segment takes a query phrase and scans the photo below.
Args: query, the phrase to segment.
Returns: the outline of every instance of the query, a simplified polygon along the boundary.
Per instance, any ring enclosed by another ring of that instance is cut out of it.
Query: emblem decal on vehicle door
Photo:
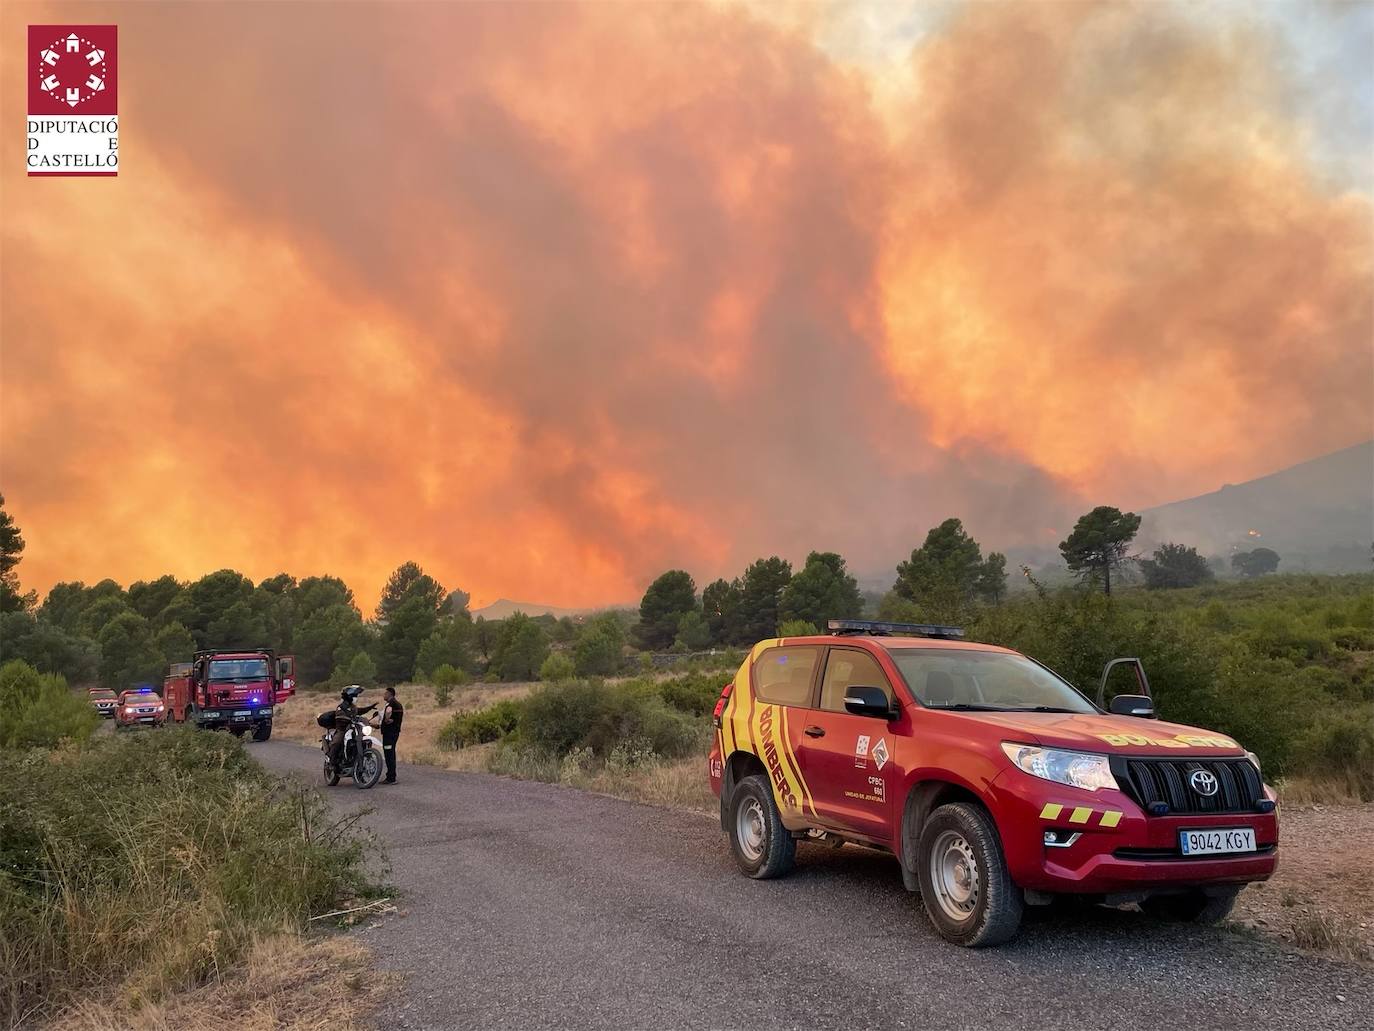
[[[867,758],[870,741],[870,737],[866,735],[859,735],[857,738],[855,752],[855,766],[861,769],[867,767]]]
[[[873,748],[871,754],[878,769],[881,770],[889,758],[889,753],[884,739],[880,738],[878,742]]]

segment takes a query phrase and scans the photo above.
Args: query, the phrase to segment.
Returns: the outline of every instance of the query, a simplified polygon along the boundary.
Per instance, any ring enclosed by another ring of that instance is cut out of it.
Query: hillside
[[[501,598],[487,606],[471,611],[474,617],[480,616],[490,621],[503,619],[518,611],[530,616],[549,614],[555,617],[573,616],[601,610],[601,607],[593,608],[567,608],[544,604],[517,601]]]
[[[1371,542],[1374,538],[1374,440],[1338,451],[1238,485],[1226,485],[1214,492],[1143,511],[1138,550],[1148,550],[1163,540],[1193,545],[1205,554],[1222,555],[1261,546],[1271,548],[1283,557],[1283,569],[1336,572],[1369,570]]]

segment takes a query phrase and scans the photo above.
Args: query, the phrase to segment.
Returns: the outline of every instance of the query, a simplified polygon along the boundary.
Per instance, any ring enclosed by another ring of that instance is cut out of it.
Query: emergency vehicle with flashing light
[[[1258,758],[1224,734],[1156,720],[1145,671],[1137,659],[1116,659],[1106,665],[1096,704],[1046,666],[1007,648],[964,641],[961,628],[833,619],[829,635],[766,640],[755,645],[716,704],[708,775],[736,861],[751,878],[775,878],[792,870],[798,840],[876,847],[897,857],[907,889],[920,894],[932,925],[949,942],[967,946],[997,945],[1015,936],[1026,906],[1048,905],[1059,895],[1085,896],[1112,905],[1134,904],[1163,919],[1213,923],[1227,916],[1241,887],[1272,875],[1278,852],[1277,796],[1263,781]],[[1139,694],[1118,694],[1103,706],[1110,673],[1121,664],[1134,670]]]
[[[196,652],[192,662],[173,664],[163,682],[169,721],[190,723],[205,729],[226,729],[239,736],[249,732],[256,742],[270,739],[275,709],[295,693],[293,656],[278,656],[270,649],[250,649],[230,650],[208,649]]]
[[[162,698],[149,686],[143,686],[138,688],[124,691],[119,696],[115,712],[116,726],[122,728],[140,725],[154,726],[161,725],[165,718],[165,709]]]

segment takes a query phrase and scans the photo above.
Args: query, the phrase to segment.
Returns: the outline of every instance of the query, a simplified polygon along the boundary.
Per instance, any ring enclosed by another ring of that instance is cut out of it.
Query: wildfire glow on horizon
[[[0,133],[0,489],[28,543],[19,577],[42,594],[56,580],[191,578],[228,565],[258,579],[280,572],[341,575],[368,609],[390,570],[409,558],[480,604],[502,596],[578,607],[634,599],[658,571],[685,567],[703,584],[760,556],[836,549],[859,571],[890,567],[942,519],[957,514],[985,546],[1051,545],[1093,504],[1147,507],[1233,483],[1374,437],[1374,241],[1371,237],[1374,70],[1346,59],[1374,47],[1374,7],[1312,4],[1296,24],[1243,4],[989,3],[893,5],[543,4],[245,4],[5,5],[0,38],[19,41],[29,23],[69,20],[120,25],[121,169],[117,179],[25,179],[18,128]],[[0,127],[19,125],[24,70],[6,45]]]

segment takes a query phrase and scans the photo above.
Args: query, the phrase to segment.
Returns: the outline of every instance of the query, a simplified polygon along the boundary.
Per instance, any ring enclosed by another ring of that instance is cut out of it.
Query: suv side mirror
[[[1156,715],[1152,699],[1145,695],[1137,695],[1123,694],[1113,697],[1110,703],[1109,711],[1114,714],[1133,716],[1154,719]]]
[[[845,710],[852,714],[875,717],[892,720],[896,715],[886,693],[881,688],[870,686],[852,686],[847,689],[844,699]]]

